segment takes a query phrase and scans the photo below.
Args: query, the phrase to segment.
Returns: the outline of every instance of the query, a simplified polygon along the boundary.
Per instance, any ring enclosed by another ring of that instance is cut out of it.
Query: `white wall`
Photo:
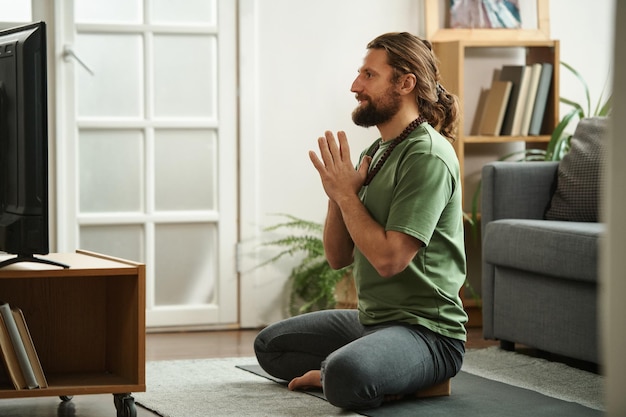
[[[320,184],[319,178],[308,157],[308,151],[317,149],[317,138],[327,130],[346,130],[355,155],[378,136],[375,129],[368,130],[354,126],[350,115],[356,103],[350,87],[364,56],[367,43],[379,34],[390,31],[406,31],[417,33],[420,9],[414,0],[319,0],[315,1],[293,0],[240,0],[241,105],[241,186],[242,288],[242,326],[264,325],[282,317],[285,308],[284,289],[285,281],[293,263],[251,270],[263,257],[255,258],[263,228],[279,220],[270,213],[289,213],[303,218],[323,222],[327,201]]]
[[[240,115],[241,171],[241,264],[242,280],[241,293],[242,311],[241,322],[244,327],[263,325],[283,317],[285,280],[293,263],[286,262],[277,267],[252,268],[264,257],[258,253],[259,239],[263,236],[262,228],[278,220],[269,213],[286,212],[308,219],[323,221],[326,207],[326,200],[316,172],[310,163],[307,153],[309,149],[316,149],[316,138],[326,130],[347,130],[354,155],[377,137],[377,130],[354,127],[350,115],[356,103],[349,88],[363,57],[367,41],[384,32],[405,30],[422,35],[422,2],[411,0],[319,0],[314,2],[302,0],[240,0],[240,48],[241,111]],[[577,68],[590,85],[595,102],[608,77],[612,57],[614,0],[550,0],[551,36],[561,41],[561,59]],[[577,82],[568,78],[563,70],[561,78],[561,94],[577,101],[583,100]]]
[[[615,21],[614,17],[615,5],[615,0],[550,0],[551,30],[551,36],[555,39],[560,39],[561,51],[561,60],[571,65],[578,70],[589,85],[591,92],[592,105],[595,105],[603,89],[610,87],[612,80],[613,42]],[[562,69],[560,86],[561,96],[573,99],[579,103],[584,103],[584,95],[579,83],[567,70]]]

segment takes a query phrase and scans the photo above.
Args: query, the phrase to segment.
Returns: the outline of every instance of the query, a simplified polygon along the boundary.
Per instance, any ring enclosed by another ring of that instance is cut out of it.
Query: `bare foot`
[[[298,389],[302,390],[312,388],[322,388],[321,377],[321,370],[312,370],[299,377],[292,379],[288,385],[288,389],[293,391]]]

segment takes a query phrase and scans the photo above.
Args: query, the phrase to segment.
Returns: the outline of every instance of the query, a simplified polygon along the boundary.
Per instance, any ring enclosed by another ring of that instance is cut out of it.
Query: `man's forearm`
[[[344,223],[340,209],[332,200],[329,200],[328,206],[328,210],[323,233],[323,238],[326,257],[331,267],[338,269],[351,264],[353,260],[353,256],[354,244]]]
[[[384,228],[372,218],[369,212],[356,195],[341,199],[340,204],[334,203],[340,213],[344,225],[354,245],[356,245],[363,254],[369,259],[371,255],[384,249],[386,238],[386,234]]]
[[[388,231],[371,216],[367,209],[356,195],[348,195],[336,203],[340,210],[344,224],[353,243],[368,260],[381,276],[390,277],[404,270],[421,246],[421,241],[400,232]]]

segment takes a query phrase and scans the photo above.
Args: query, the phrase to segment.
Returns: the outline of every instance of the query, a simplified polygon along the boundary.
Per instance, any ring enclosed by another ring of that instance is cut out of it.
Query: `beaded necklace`
[[[389,145],[374,167],[370,169],[365,180],[364,185],[365,186],[369,185],[372,180],[380,170],[395,147],[400,143],[407,138],[410,133],[421,124],[428,121],[424,117],[420,116],[410,123],[399,136],[391,140]],[[381,140],[376,145],[368,155],[372,157],[376,154],[380,146]]]

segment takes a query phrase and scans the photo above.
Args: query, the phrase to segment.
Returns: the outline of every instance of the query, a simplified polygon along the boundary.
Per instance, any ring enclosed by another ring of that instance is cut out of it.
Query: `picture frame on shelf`
[[[425,8],[424,18],[425,38],[431,41],[476,40],[492,40],[495,34],[500,40],[518,40],[522,41],[535,40],[546,40],[550,38],[549,0],[518,0],[521,8],[526,5],[533,6],[529,14],[532,18],[527,18],[525,13],[522,13],[522,22],[529,22],[527,28],[523,25],[521,29],[498,28],[450,28],[447,14],[450,9],[450,0],[424,0]]]
[[[519,5],[519,0],[449,0],[448,23],[447,27],[467,29],[487,28],[522,29],[522,22]]]

